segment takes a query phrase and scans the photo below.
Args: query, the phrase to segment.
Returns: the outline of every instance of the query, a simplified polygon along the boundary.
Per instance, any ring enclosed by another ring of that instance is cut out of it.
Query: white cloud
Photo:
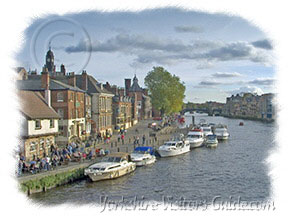
[[[232,95],[244,93],[252,93],[256,94],[261,95],[264,93],[262,89],[258,87],[254,86],[244,86],[246,87],[241,87],[238,89],[233,90],[231,91],[227,91],[227,93]]]

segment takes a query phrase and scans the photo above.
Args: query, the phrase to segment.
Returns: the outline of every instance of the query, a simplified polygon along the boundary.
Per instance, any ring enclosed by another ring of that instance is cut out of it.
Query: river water
[[[136,197],[139,199],[161,201],[166,197],[172,196],[173,199],[202,200],[210,201],[217,196],[221,197],[221,200],[227,200],[241,197],[242,200],[253,201],[263,201],[268,199],[271,194],[271,183],[268,173],[268,166],[264,163],[270,152],[275,146],[274,140],[275,125],[271,123],[266,123],[255,121],[224,118],[222,117],[210,117],[206,115],[197,115],[195,119],[196,123],[201,119],[205,119],[208,123],[222,123],[227,125],[230,136],[229,140],[219,143],[217,148],[211,149],[204,147],[195,149],[186,154],[174,157],[166,158],[159,158],[155,164],[151,166],[137,168],[135,172],[117,179],[99,182],[91,182],[84,180],[71,184],[52,189],[44,193],[35,194],[30,196],[33,201],[42,204],[47,205],[61,204],[65,203],[70,204],[100,204],[100,197],[106,196],[113,200],[119,200],[123,197],[128,200]],[[185,117],[187,123],[192,122],[192,117],[189,115]],[[240,121],[244,121],[244,126],[239,126]]]

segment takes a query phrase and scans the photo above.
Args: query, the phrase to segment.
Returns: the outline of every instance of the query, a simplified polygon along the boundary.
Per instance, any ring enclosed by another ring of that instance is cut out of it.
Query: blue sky
[[[53,15],[35,19],[24,33],[26,39],[21,50],[17,53],[16,58],[20,66],[41,71],[50,41],[55,57],[55,61],[57,68],[63,63],[68,71],[79,73],[84,69],[99,81],[124,86],[124,78],[132,78],[136,72],[141,86],[144,86],[144,78],[153,66],[161,66],[173,74],[179,76],[186,86],[185,101],[202,102],[209,100],[225,102],[226,97],[239,92],[247,91],[260,93],[272,92],[275,74],[275,66],[273,62],[273,47],[272,43],[261,30],[242,18],[223,14],[212,14],[169,8],[168,9],[146,10],[139,12],[114,12],[108,13],[93,11],[69,14],[63,16]]]

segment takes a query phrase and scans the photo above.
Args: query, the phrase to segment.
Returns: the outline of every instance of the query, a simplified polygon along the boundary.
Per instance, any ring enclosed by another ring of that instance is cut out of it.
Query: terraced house
[[[84,70],[81,75],[76,75],[76,85],[80,88],[88,93],[91,97],[91,121],[92,133],[96,134],[100,132],[104,137],[108,131],[111,135],[113,133],[112,118],[112,97],[115,95],[109,91],[104,87],[102,83],[100,83],[90,75],[87,74]]]
[[[50,153],[51,144],[55,146],[55,138],[58,134],[58,121],[60,117],[53,108],[46,103],[45,99],[39,92],[25,91],[18,91],[18,95],[21,103],[21,107],[20,111],[22,115],[22,121],[21,140],[20,151],[25,157],[28,161],[33,159],[33,157],[37,158],[37,157],[41,158]]]
[[[50,101],[52,108],[58,113],[60,117],[59,122],[59,134],[56,138],[57,145],[63,146],[70,142],[78,140],[82,140],[86,138],[86,132],[82,131],[86,131],[85,110],[85,92],[77,87],[76,86],[76,80],[74,74],[67,75],[68,84],[61,82],[61,81],[50,78],[50,74],[45,66],[40,76],[36,74],[28,76],[28,80],[18,80],[17,83],[18,89],[27,91],[40,92],[44,98],[45,97],[47,101]]]

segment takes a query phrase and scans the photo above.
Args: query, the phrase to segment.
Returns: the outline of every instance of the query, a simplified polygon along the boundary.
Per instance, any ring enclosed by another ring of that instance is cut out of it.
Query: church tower
[[[45,65],[48,70],[49,74],[51,75],[55,73],[54,57],[54,55],[52,51],[51,50],[51,46],[49,46],[49,49],[46,55],[46,65]]]

